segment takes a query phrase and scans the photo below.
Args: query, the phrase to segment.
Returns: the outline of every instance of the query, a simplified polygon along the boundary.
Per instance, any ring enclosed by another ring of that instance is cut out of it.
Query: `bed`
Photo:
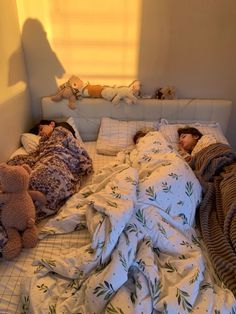
[[[84,181],[79,192],[73,195],[62,207],[58,215],[40,223],[40,240],[36,248],[23,251],[15,261],[1,261],[0,270],[0,312],[5,313],[188,313],[235,313],[236,305],[233,293],[226,288],[214,272],[202,239],[195,228],[195,212],[201,200],[201,186],[190,168],[176,152],[175,147],[177,142],[176,131],[179,125],[192,124],[207,134],[211,132],[223,143],[227,142],[221,130],[226,131],[231,108],[231,100],[182,99],[163,101],[151,99],[139,99],[137,105],[129,106],[122,103],[116,107],[101,99],[88,99],[79,101],[75,110],[69,110],[66,101],[55,103],[46,97],[42,99],[42,118],[63,120],[72,117],[75,125],[94,163],[95,174]],[[160,132],[152,131],[142,139],[135,148],[129,147],[134,133],[142,127],[159,128]]]

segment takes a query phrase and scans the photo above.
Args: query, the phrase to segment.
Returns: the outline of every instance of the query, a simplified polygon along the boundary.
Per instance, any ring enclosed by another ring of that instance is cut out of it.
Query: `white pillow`
[[[106,117],[102,118],[98,136],[97,143],[96,147],[97,153],[107,155],[116,155],[120,151],[125,148],[133,144],[133,137],[137,131],[143,128],[152,128],[157,130],[158,125],[158,121],[125,121],[113,119]]]
[[[179,140],[177,130],[186,126],[194,127],[198,129],[203,135],[214,135],[214,138],[215,136],[217,142],[228,144],[228,142],[225,136],[224,135],[219,123],[215,122],[202,122],[188,123],[182,124],[184,123],[171,124],[166,121],[164,119],[160,121],[159,130],[173,146],[177,145]]]
[[[212,144],[217,143],[217,141],[214,135],[210,134],[208,135],[203,135],[198,141],[191,153],[192,157],[194,155],[204,148],[207,147]]]
[[[9,159],[11,159],[18,155],[23,155],[27,154],[27,152],[23,146],[20,147],[16,150],[10,155]]]
[[[28,154],[36,150],[37,149],[39,144],[40,136],[30,133],[23,133],[21,136],[21,143]]]
[[[75,132],[75,135],[78,140],[82,143],[83,143],[82,139],[76,126],[76,125],[75,121],[73,117],[70,117],[65,121],[72,126]]]

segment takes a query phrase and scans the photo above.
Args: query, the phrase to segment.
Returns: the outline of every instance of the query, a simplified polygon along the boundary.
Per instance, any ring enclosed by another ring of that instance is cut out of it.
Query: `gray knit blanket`
[[[193,158],[190,165],[201,183],[204,191],[203,199],[199,207],[197,220],[199,221],[200,230],[207,247],[210,259],[215,270],[219,277],[228,288],[236,295],[236,153],[233,152],[230,146],[219,143],[215,143],[203,149],[197,154]]]

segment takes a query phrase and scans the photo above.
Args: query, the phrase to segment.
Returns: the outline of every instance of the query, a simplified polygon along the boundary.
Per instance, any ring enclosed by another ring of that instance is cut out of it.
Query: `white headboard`
[[[109,101],[99,98],[86,98],[77,101],[77,105],[76,109],[72,110],[67,105],[68,101],[65,99],[59,102],[55,102],[50,99],[50,97],[44,97],[42,100],[42,118],[47,119],[55,119],[60,120],[72,116],[75,120],[81,135],[84,140],[96,140],[100,124],[101,117],[108,117],[123,120],[140,120],[157,121],[161,118],[164,118],[170,121],[182,120],[195,121],[215,121],[219,122],[224,132],[226,132],[231,111],[232,102],[228,100],[216,99],[182,99],[168,100],[146,99],[138,99],[137,104],[129,105],[122,102],[118,105],[114,105]]]

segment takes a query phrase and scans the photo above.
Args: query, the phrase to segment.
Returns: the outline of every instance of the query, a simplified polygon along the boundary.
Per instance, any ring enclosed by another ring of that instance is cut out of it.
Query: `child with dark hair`
[[[180,149],[190,154],[200,138],[202,137],[202,133],[197,129],[193,127],[192,127],[187,126],[183,128],[179,128],[177,131],[179,136],[179,143]]]
[[[202,136],[202,134],[197,128],[187,126],[183,128],[179,128],[177,131],[179,136],[179,152],[182,157],[188,162],[190,162],[192,158],[191,155],[191,153],[193,149],[196,145],[198,141]]]
[[[73,135],[75,138],[75,132],[73,128],[69,123],[65,122],[56,122],[53,120],[42,120],[32,128],[29,132],[37,135],[44,136],[50,136],[54,129],[56,127],[60,126],[65,128],[70,131]]]

